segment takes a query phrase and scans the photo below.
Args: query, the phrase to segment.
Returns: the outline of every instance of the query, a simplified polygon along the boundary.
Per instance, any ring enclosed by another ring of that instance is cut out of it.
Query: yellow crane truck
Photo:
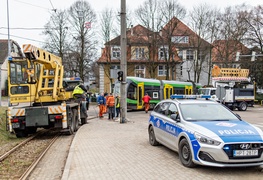
[[[87,119],[85,118],[81,118],[81,108],[80,104],[74,101],[72,95],[73,89],[67,90],[63,85],[64,81],[63,80],[64,70],[61,58],[44,50],[30,44],[23,45],[24,58],[14,58],[8,61],[8,76],[9,98],[9,106],[7,112],[8,131],[15,133],[17,137],[25,137],[36,132],[38,128],[57,128],[72,134],[78,130],[79,124],[85,124]]]

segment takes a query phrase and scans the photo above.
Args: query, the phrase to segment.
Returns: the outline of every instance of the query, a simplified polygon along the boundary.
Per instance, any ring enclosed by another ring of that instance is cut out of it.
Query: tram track
[[[50,130],[42,130],[36,134],[26,139],[11,149],[7,152],[0,156],[0,175],[1,179],[27,179],[27,178],[37,165],[48,150],[57,139],[60,135],[60,133],[56,131]]]
[[[50,148],[57,139],[60,136],[58,135],[56,136],[52,139],[50,143],[47,147],[34,162],[31,164],[20,178],[20,180],[26,180],[30,175],[32,171],[33,171],[40,161]]]
[[[15,151],[20,147],[22,146],[37,136],[41,133],[44,133],[42,132],[47,130],[42,130],[37,133],[29,137],[14,147],[7,152],[0,156],[0,162],[1,162],[5,159],[11,154]]]

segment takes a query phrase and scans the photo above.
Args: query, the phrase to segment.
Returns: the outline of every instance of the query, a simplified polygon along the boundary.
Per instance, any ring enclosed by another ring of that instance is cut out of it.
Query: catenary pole
[[[9,0],[7,0],[7,21],[8,25],[7,23],[8,27],[8,54],[7,52],[8,56],[8,61],[10,57],[11,46],[10,48],[10,35],[9,20]],[[1,104],[2,98],[2,64],[0,64],[0,106],[2,106],[2,102]]]
[[[126,0],[121,0],[121,14],[120,12],[121,18],[121,41],[120,39],[121,47],[121,59],[120,63],[121,71],[123,71],[123,81],[121,81],[121,87],[120,108],[121,112],[120,114],[121,120],[120,118],[120,123],[125,123],[127,120],[127,111],[126,92],[126,86],[127,68],[127,50],[126,29]]]

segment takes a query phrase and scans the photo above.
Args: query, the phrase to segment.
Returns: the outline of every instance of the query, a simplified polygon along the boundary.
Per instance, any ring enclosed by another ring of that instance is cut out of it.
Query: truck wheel
[[[70,110],[68,120],[68,131],[69,135],[75,134],[74,133],[74,115],[72,110]]]
[[[246,111],[247,110],[247,106],[248,106],[246,102],[241,102],[238,108],[239,111]]]
[[[74,127],[74,131],[77,131],[79,128],[78,113],[76,109],[75,109],[73,109],[73,115]]]
[[[16,137],[19,138],[27,137],[28,136],[28,132],[25,130],[24,130],[19,129],[15,130]]]
[[[35,134],[37,130],[37,127],[27,127],[28,133],[31,134]]]
[[[82,125],[87,124],[87,118],[81,118],[81,123]]]

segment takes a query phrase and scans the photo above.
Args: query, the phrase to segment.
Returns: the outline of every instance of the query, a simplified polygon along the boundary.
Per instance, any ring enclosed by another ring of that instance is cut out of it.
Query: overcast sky
[[[41,34],[42,29],[48,21],[50,17],[50,13],[52,9],[66,9],[70,7],[76,0],[0,0],[0,39],[8,39],[7,20],[7,1],[9,5],[9,16],[10,38],[18,42],[20,46],[28,43],[40,46],[40,45],[44,38]],[[206,3],[212,6],[223,8],[227,6],[231,6],[243,3],[254,6],[259,5],[261,0],[196,0],[177,0],[180,4],[189,10],[200,3]],[[110,7],[116,9],[120,9],[121,4],[121,0],[87,0],[95,11],[98,16],[105,7]],[[141,0],[126,0],[126,4],[129,9],[135,9],[145,1]]]

